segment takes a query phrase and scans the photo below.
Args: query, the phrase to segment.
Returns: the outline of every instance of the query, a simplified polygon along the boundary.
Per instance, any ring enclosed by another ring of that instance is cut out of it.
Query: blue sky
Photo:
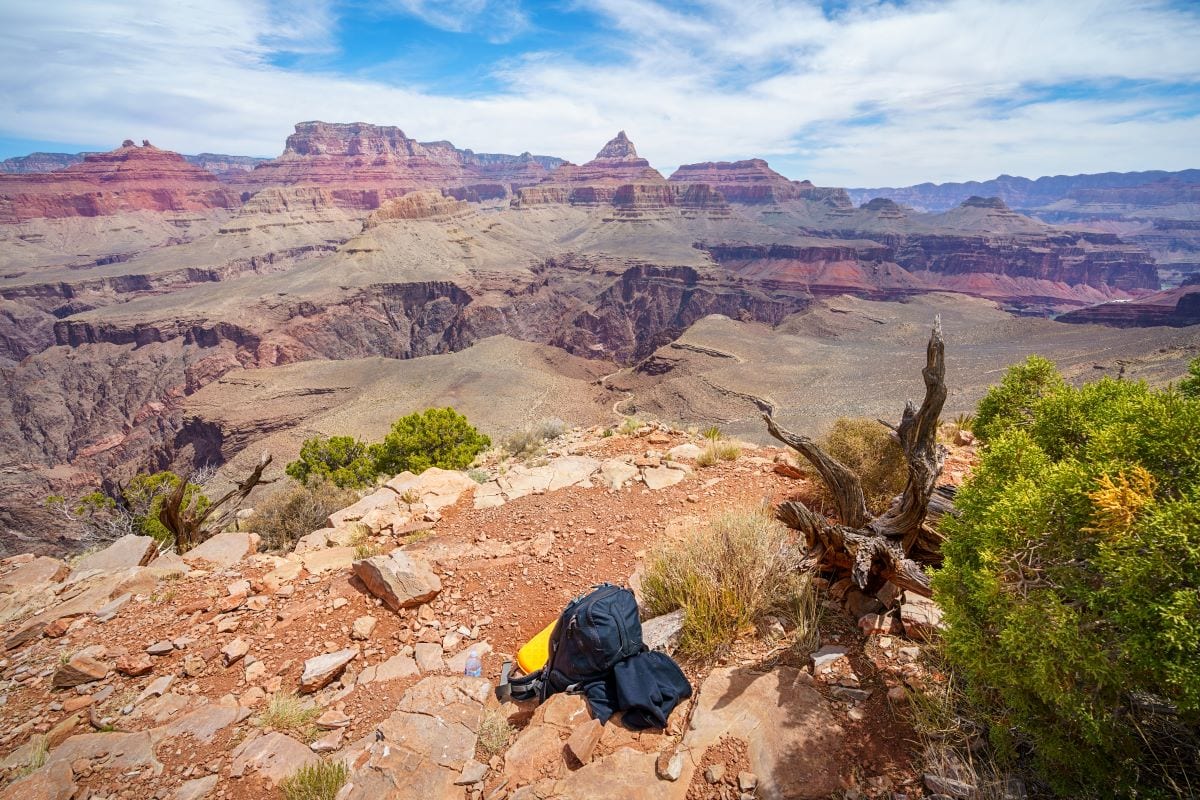
[[[626,129],[644,156],[666,173],[682,162],[763,157],[784,174],[831,185],[873,186],[996,176],[1200,167],[1200,3],[1151,0],[960,0],[781,2],[777,0],[601,0],[536,3],[523,0],[217,0],[163,3],[159,0],[58,0],[52,3],[0,0],[0,158],[40,150],[110,149],[129,137],[177,150],[276,156],[295,121],[314,119],[395,124],[419,140],[447,139],[478,151],[545,153],[583,162],[619,129]]]

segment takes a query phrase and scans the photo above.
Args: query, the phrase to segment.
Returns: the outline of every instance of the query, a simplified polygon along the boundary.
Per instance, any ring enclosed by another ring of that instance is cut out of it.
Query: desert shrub
[[[377,472],[393,474],[408,470],[418,474],[431,467],[456,470],[468,467],[476,455],[490,447],[490,439],[471,426],[467,419],[452,408],[429,408],[422,412],[416,412],[396,420],[382,443],[370,446]]]
[[[313,739],[316,733],[315,721],[322,711],[320,707],[299,697],[295,693],[280,691],[271,696],[266,707],[257,720],[260,727],[293,735],[306,741]]]
[[[647,610],[652,614],[662,614],[681,608],[685,611],[680,643],[681,653],[696,657],[706,657],[730,645],[739,635],[750,630],[767,613],[785,614],[799,624],[795,611],[815,607],[805,595],[811,592],[808,576],[797,571],[802,556],[785,527],[761,512],[728,512],[682,540],[661,546],[649,555],[642,584]]]
[[[536,452],[544,442],[554,439],[562,435],[566,430],[566,425],[562,420],[554,418],[541,421],[514,434],[507,438],[503,445],[505,451],[514,456],[520,456]]]
[[[1009,367],[999,385],[992,387],[979,404],[972,429],[974,434],[984,441],[995,437],[1011,427],[1028,424],[1032,416],[1034,406],[1039,399],[1062,388],[1066,385],[1052,362],[1040,356],[1032,355],[1023,363]]]
[[[478,484],[483,484],[488,482],[491,478],[490,474],[485,469],[475,468],[468,471],[468,476]]]
[[[493,708],[486,711],[480,723],[478,734],[477,746],[485,761],[505,751],[516,732],[515,727],[510,724],[503,711],[499,708]]]
[[[279,787],[285,800],[333,800],[349,778],[349,770],[345,763],[339,761],[324,761],[304,766],[280,782]]]
[[[47,506],[60,512],[69,520],[80,525],[88,537],[100,542],[111,541],[130,533],[150,536],[160,543],[172,544],[174,536],[158,519],[165,500],[180,484],[183,479],[171,470],[150,474],[138,474],[125,485],[117,484],[106,492],[98,490],[85,494],[73,502],[60,495],[51,495],[46,500]],[[199,484],[188,482],[185,488],[181,507],[199,513],[208,508],[211,502]]]
[[[280,552],[291,550],[298,539],[313,531],[324,527],[330,514],[356,502],[359,496],[352,490],[339,488],[327,480],[319,479],[306,484],[293,484],[276,492],[258,504],[253,513],[241,524],[243,530],[259,534],[262,538],[265,549]]]
[[[943,521],[945,563],[934,579],[935,596],[946,612],[946,658],[963,674],[970,697],[983,712],[998,752],[1009,755],[1028,742],[1043,775],[1058,791],[1071,796],[1181,796],[1193,792],[1200,749],[1200,573],[1200,401],[1174,389],[1155,391],[1140,382],[1106,379],[1075,389],[1044,369],[1044,360],[1032,360],[1011,370],[980,406],[979,426],[987,419],[988,442],[978,469],[956,497],[960,516]],[[1009,414],[997,397],[1019,406],[1020,414]]]
[[[868,508],[876,514],[884,511],[892,499],[903,490],[907,476],[907,468],[902,449],[892,438],[888,430],[876,421],[864,418],[843,418],[836,419],[828,434],[822,439],[822,447],[826,452],[856,473],[859,477]]]
[[[633,435],[641,428],[643,423],[636,416],[625,416],[617,431],[624,435]]]
[[[1192,397],[1200,397],[1200,358],[1196,358],[1190,362],[1188,375],[1179,382],[1179,389],[1185,396]]]
[[[347,436],[318,437],[304,440],[298,459],[288,464],[285,470],[290,477],[301,483],[324,479],[341,488],[359,488],[369,485],[378,473],[377,465],[367,444],[353,437]]]
[[[707,440],[714,442],[723,438],[723,434],[719,427],[715,425],[711,425],[702,430],[702,436]]]
[[[707,443],[695,460],[698,467],[706,467],[714,465],[720,461],[735,461],[741,454],[741,448],[736,443],[718,438],[709,437]]]

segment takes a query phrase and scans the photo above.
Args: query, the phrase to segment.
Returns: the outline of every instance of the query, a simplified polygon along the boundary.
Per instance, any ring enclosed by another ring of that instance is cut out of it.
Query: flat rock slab
[[[55,671],[51,684],[56,688],[68,688],[103,679],[113,668],[112,664],[100,660],[84,653],[77,653]]]
[[[655,775],[656,754],[642,752],[629,748],[621,748],[613,753],[568,774],[556,784],[553,796],[557,798],[587,798],[591,800],[641,800],[651,798],[684,797],[688,784],[681,781],[672,783],[661,781]],[[677,789],[682,785],[682,792]]]
[[[353,563],[353,571],[371,593],[382,600],[387,607],[394,611],[417,606],[430,601],[440,593],[442,586],[440,579],[422,558],[397,549],[388,555],[375,556]]]
[[[64,581],[71,571],[65,562],[51,557],[39,556],[28,562],[19,566],[0,577],[0,593],[9,593],[28,589],[41,584],[52,584]]]
[[[642,477],[648,488],[652,490],[660,490],[672,486],[682,481],[687,474],[682,470],[678,470],[667,467],[647,467],[642,470]]]
[[[612,489],[618,489],[638,478],[639,474],[639,469],[631,463],[623,459],[613,458],[603,462],[600,467],[600,475],[602,483]]]
[[[384,486],[353,504],[330,515],[327,521],[329,528],[338,528],[363,519],[370,512],[379,510],[388,515],[399,515],[403,510],[397,493]]]
[[[352,547],[331,547],[304,554],[301,562],[306,570],[313,574],[317,574],[349,568],[354,562],[356,555],[356,549]]]
[[[146,565],[157,555],[157,544],[152,537],[129,534],[122,537],[103,549],[84,557],[77,562],[72,573],[73,578],[94,570],[106,571],[119,570]]]
[[[658,650],[671,654],[677,647],[684,619],[684,609],[677,610],[642,622],[642,634],[643,642],[648,650]]]
[[[401,700],[397,711],[378,727],[383,739],[377,740],[373,733],[343,750],[346,763],[360,763],[365,753],[367,761],[352,773],[348,782],[352,787],[343,800],[374,800],[385,797],[391,800],[446,800],[463,798],[463,788],[454,784],[462,777],[463,766],[474,756],[479,727],[491,686],[486,680],[461,676],[430,676],[415,684]]]
[[[203,800],[210,795],[216,787],[220,776],[213,774],[205,777],[187,781],[180,785],[171,796],[171,800]]]
[[[420,670],[415,660],[411,657],[398,654],[377,665],[372,665],[365,668],[358,674],[357,683],[364,684],[393,680],[420,674]]]
[[[319,764],[320,758],[302,743],[277,731],[246,740],[232,751],[231,776],[242,776],[252,773],[256,773],[275,785],[304,766]]]
[[[314,657],[305,661],[303,673],[300,680],[301,691],[308,692],[314,692],[329,684],[340,674],[347,664],[358,656],[359,651],[357,647],[352,647]]]
[[[257,550],[258,536],[249,533],[228,531],[213,536],[182,555],[183,560],[189,565],[228,568],[237,564]]]
[[[693,460],[699,457],[703,452],[703,448],[693,443],[685,443],[674,447],[667,451],[667,454],[670,458],[680,460]]]
[[[76,791],[73,773],[69,763],[58,762],[50,764],[28,776],[12,783],[0,790],[0,800],[70,800]]]
[[[767,673],[756,673],[746,669],[724,668],[714,670],[700,688],[690,727],[683,740],[683,747],[690,750],[680,782],[686,787],[695,764],[700,763],[704,750],[725,735],[747,741],[751,771],[759,777],[755,798],[767,800],[826,798],[840,791],[839,756],[844,746],[844,732],[836,722],[837,716],[828,702],[813,688],[798,680],[799,671],[789,667],[779,667]]]
[[[431,467],[420,474],[402,473],[386,483],[385,487],[400,496],[410,492],[419,497],[419,502],[431,510],[438,510],[455,503],[462,493],[474,489],[478,484],[463,472]]]

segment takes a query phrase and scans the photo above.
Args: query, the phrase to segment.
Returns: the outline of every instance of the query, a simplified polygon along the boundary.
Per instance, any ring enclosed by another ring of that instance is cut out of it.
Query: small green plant
[[[267,706],[257,720],[260,727],[293,734],[306,741],[314,738],[316,731],[313,721],[322,713],[320,707],[307,702],[292,692],[279,691],[273,694],[269,700]]]
[[[702,437],[711,442],[715,442],[723,438],[723,434],[719,427],[715,425],[711,425],[702,430]]]
[[[515,728],[510,724],[502,711],[498,708],[493,708],[486,712],[480,724],[479,729],[477,746],[485,761],[505,751],[516,732]]]
[[[556,418],[544,420],[517,433],[505,440],[503,448],[506,452],[515,457],[537,454],[544,442],[557,438],[566,432],[566,424],[561,420]]]
[[[1200,356],[1190,362],[1188,376],[1181,380],[1178,387],[1180,392],[1187,397],[1197,398],[1200,397]]]
[[[257,505],[253,514],[241,523],[241,529],[261,535],[266,550],[284,553],[293,549],[298,539],[324,526],[330,514],[354,503],[359,498],[354,491],[340,488],[324,478],[311,476],[307,484],[294,483],[275,492]]]
[[[412,488],[408,488],[402,493],[400,495],[399,499],[404,503],[410,506],[421,503],[422,497],[419,492]]]
[[[635,416],[625,416],[617,431],[626,436],[634,435],[642,427],[643,423]]]
[[[955,428],[962,431],[973,431],[976,419],[974,414],[964,413],[957,414],[953,421]]]
[[[490,475],[486,470],[478,468],[473,468],[468,471],[468,476],[478,484],[482,484],[487,483],[490,479]]]
[[[326,480],[341,488],[360,488],[370,485],[378,473],[377,465],[367,444],[353,437],[347,436],[317,437],[304,440],[297,460],[289,463],[285,470],[288,475],[300,483],[306,484],[314,480]]]
[[[376,464],[377,471],[386,474],[396,474],[407,470],[418,474],[431,467],[453,470],[466,469],[478,454],[491,447],[491,440],[470,425],[466,417],[449,407],[416,412],[396,420],[382,442],[370,448]]]
[[[14,779],[24,777],[42,768],[48,759],[49,749],[49,741],[47,735],[34,735],[30,740],[30,748],[25,763],[18,768],[13,774]]]
[[[728,647],[739,635],[754,629],[755,623],[768,613],[789,615],[798,627],[798,637],[812,636],[816,606],[808,574],[798,571],[802,556],[785,527],[765,514],[757,512],[728,512],[682,540],[658,547],[648,556],[643,587],[648,612],[661,615],[682,607],[685,614],[680,643],[681,652],[691,657],[707,657]]]
[[[608,438],[613,437],[614,433],[613,429],[609,428],[606,428],[602,431],[601,436],[603,438]]]
[[[698,467],[711,467],[720,461],[735,461],[741,454],[741,448],[735,442],[719,439],[710,439],[695,460]]]
[[[343,761],[321,761],[321,762],[304,766],[280,782],[279,787],[285,800],[333,800],[349,778],[349,770]]]

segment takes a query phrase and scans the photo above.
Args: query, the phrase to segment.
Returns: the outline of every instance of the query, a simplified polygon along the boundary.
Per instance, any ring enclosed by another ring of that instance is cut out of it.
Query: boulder
[[[590,719],[576,727],[567,741],[567,748],[580,764],[586,765],[590,762],[595,748],[603,731],[603,727],[598,719]]]
[[[640,471],[633,464],[618,458],[613,458],[602,463],[600,467],[600,474],[602,483],[612,489],[618,489],[637,478]]]
[[[357,647],[348,648],[314,657],[306,660],[300,682],[301,691],[312,692],[319,690],[333,681],[342,671],[348,663],[356,658],[359,652]]]
[[[0,577],[0,594],[9,593],[25,590],[37,585],[62,582],[71,572],[70,568],[61,560],[44,556],[40,556],[19,566]]]
[[[387,607],[394,611],[418,606],[431,600],[439,594],[442,588],[440,580],[423,559],[400,550],[396,550],[387,555],[370,557],[353,563],[353,571],[371,593],[382,600]]]
[[[913,596],[900,605],[900,616],[905,633],[909,638],[918,639],[929,639],[935,632],[944,629],[941,610],[933,600],[917,595]]]
[[[660,650],[669,654],[673,653],[678,643],[684,617],[683,608],[678,610],[653,618],[642,623],[642,636],[645,646],[650,650]]]
[[[647,467],[642,470],[642,476],[648,488],[652,490],[660,490],[676,484],[683,480],[686,475],[685,471],[664,467]]]
[[[414,493],[429,510],[438,510],[455,503],[463,492],[474,489],[477,485],[475,481],[462,472],[430,467],[420,474],[415,476],[410,473],[402,473],[384,485],[398,496]]]
[[[182,555],[183,560],[188,564],[194,566],[205,566],[225,569],[234,566],[256,551],[259,537],[255,534],[233,531],[227,531],[211,537]]]
[[[399,514],[404,510],[395,491],[383,487],[361,499],[352,505],[335,512],[328,517],[328,528],[338,528],[360,520],[369,512],[376,509],[381,509],[390,514]]]
[[[57,669],[52,680],[52,686],[56,688],[68,688],[103,679],[113,668],[112,664],[98,659],[84,652],[75,654],[64,664]]]
[[[679,460],[693,460],[699,457],[703,452],[704,449],[693,443],[685,443],[674,447],[667,451],[667,455],[672,459]]]
[[[122,537],[103,549],[83,557],[76,564],[71,576],[75,578],[93,570],[106,571],[119,570],[146,565],[157,555],[157,543],[152,537],[129,534]]]

